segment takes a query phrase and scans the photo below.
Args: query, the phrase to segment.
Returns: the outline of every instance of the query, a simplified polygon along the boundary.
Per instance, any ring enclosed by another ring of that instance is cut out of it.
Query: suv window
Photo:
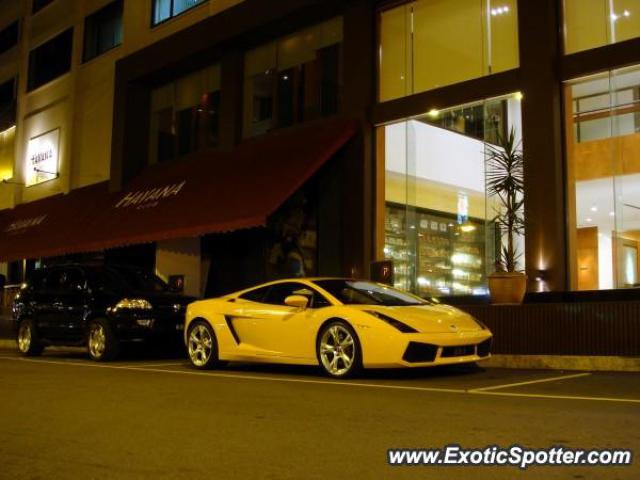
[[[64,293],[72,293],[83,289],[85,285],[85,279],[83,273],[78,269],[65,269],[60,268],[51,270],[45,278],[43,288],[49,291]]]

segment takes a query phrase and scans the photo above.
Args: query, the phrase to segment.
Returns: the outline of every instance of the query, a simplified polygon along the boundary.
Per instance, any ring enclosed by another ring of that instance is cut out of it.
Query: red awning
[[[230,152],[201,152],[179,161],[156,165],[148,169],[130,183],[124,191],[109,195],[104,185],[73,191],[69,195],[54,197],[22,206],[0,215],[0,259],[30,258],[76,252],[100,250],[120,246],[227,231],[264,225],[269,217],[357,132],[356,121],[341,119],[315,122],[275,132],[244,142]],[[19,235],[7,235],[6,227],[20,220],[33,223],[21,228]],[[42,221],[34,220],[42,216],[49,212]]]
[[[63,255],[67,253],[82,251],[83,235],[93,218],[109,198],[108,181],[94,185],[74,190],[69,194],[60,194],[40,200],[19,205],[16,208],[0,212],[0,261]]]

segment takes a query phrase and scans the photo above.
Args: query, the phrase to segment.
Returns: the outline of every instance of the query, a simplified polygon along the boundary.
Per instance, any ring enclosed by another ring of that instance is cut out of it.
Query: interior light
[[[597,206],[593,205],[595,206],[592,206],[590,210],[593,212],[597,212],[598,210]]]
[[[613,13],[611,15],[611,19],[612,21],[616,21],[619,18],[617,14]]]
[[[523,95],[522,92],[517,92],[514,94],[514,98],[519,101],[521,101],[523,99]]]
[[[591,223],[592,221],[592,219],[590,218],[586,218],[586,222]]]
[[[432,118],[437,118],[439,115],[439,111],[436,109],[431,109],[428,113],[428,115]]]
[[[612,217],[616,216],[615,215],[615,213],[616,212],[613,211],[609,212],[609,216]]]
[[[476,226],[472,225],[464,225],[460,227],[460,230],[465,233],[471,232],[476,230]]]
[[[629,17],[631,15],[629,11],[630,10],[624,10],[623,14],[625,17]]]

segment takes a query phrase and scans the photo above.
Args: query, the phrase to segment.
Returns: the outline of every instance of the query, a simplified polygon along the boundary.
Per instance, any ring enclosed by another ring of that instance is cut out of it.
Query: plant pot
[[[519,272],[498,272],[488,276],[488,280],[491,299],[491,304],[521,304],[525,296],[527,284],[527,275]]]

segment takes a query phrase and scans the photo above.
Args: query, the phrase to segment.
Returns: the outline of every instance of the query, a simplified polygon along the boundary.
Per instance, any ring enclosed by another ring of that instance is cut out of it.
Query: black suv
[[[13,304],[13,316],[15,323],[19,350],[25,355],[31,356],[40,355],[46,345],[87,346],[91,359],[98,361],[112,360],[118,355],[120,342],[154,339],[181,340],[186,306],[192,299],[175,293],[159,278],[136,268],[123,266],[105,266],[65,265],[36,270],[27,283],[23,285]]]

